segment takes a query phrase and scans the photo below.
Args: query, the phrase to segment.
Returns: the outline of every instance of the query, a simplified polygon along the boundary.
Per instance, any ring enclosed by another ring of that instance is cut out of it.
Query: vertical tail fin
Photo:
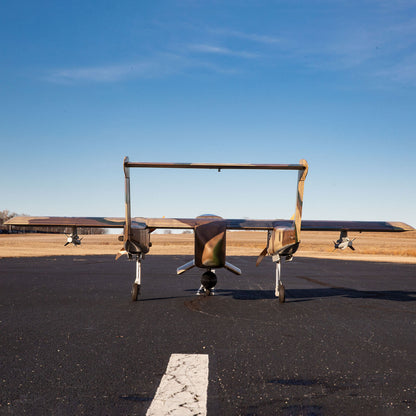
[[[130,187],[130,169],[127,165],[129,161],[128,156],[124,157],[123,166],[125,177],[125,217],[124,238],[124,242],[130,241],[131,237],[131,210]]]
[[[301,226],[302,210],[303,204],[304,182],[308,172],[308,164],[305,159],[301,159],[299,163],[304,166],[304,169],[299,171],[298,176],[297,194],[296,199],[296,206],[294,218],[295,231],[296,235],[296,242],[300,241]]]

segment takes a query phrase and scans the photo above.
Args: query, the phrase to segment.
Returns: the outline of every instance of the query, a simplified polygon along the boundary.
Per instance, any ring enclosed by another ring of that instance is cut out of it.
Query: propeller
[[[264,258],[268,253],[270,239],[272,235],[272,231],[270,230],[268,230],[267,235],[267,241],[266,246],[259,255],[256,262],[256,266],[259,266],[262,261]]]
[[[265,247],[259,255],[256,262],[256,266],[259,266],[262,261],[267,254],[268,247]]]
[[[128,253],[123,246],[116,255],[115,260],[117,260],[124,255],[128,255]]]
[[[75,246],[80,245],[83,238],[84,237],[80,238],[76,232],[68,235],[69,234],[65,234],[67,238],[67,242],[63,245],[66,246],[72,244]]]
[[[145,251],[139,242],[133,240],[127,239],[129,240],[126,240],[123,246],[116,255],[115,259],[118,260],[121,256],[126,255],[130,258],[134,255],[143,254],[147,253],[148,249]],[[119,236],[119,241],[124,241],[124,236]],[[152,245],[149,241],[149,248]]]
[[[128,255],[128,251],[126,250],[125,243],[122,248],[118,251],[115,257],[115,260],[117,260],[124,255]],[[124,237],[125,236],[121,235],[117,237],[119,241],[124,241]]]
[[[348,246],[351,250],[355,251],[355,249],[352,244],[353,242],[356,238],[350,240],[345,233],[344,235],[340,235],[342,236],[336,241],[333,241],[334,247],[334,251],[337,249],[341,249],[343,250],[347,248]]]

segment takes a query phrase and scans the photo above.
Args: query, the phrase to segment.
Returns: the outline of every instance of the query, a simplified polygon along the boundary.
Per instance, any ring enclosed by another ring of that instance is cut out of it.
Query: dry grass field
[[[343,251],[339,250],[334,251],[332,241],[338,239],[339,234],[335,232],[302,232],[302,243],[298,252],[297,256],[354,260],[403,262],[416,264],[416,231],[401,233],[351,233],[350,238],[357,238],[354,242],[355,252],[348,249]],[[87,255],[116,254],[122,245],[117,239],[117,235],[85,235],[81,246],[64,246],[66,239],[65,235],[47,234],[21,234],[19,235],[0,235],[0,257],[27,257],[73,255]],[[265,246],[266,242],[266,232],[231,231],[227,232],[227,255],[258,255]],[[150,254],[180,254],[193,255],[193,234],[153,234],[151,240],[153,244]]]

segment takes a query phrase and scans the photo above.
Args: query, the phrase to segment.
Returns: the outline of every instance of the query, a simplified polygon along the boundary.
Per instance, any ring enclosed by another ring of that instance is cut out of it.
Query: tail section
[[[296,242],[300,243],[301,223],[303,203],[304,184],[308,171],[308,164],[305,159],[301,159],[299,163],[300,165],[304,166],[304,169],[299,171],[298,176],[297,195],[296,200],[296,204],[294,220]]]
[[[126,156],[123,162],[123,166],[125,177],[125,216],[124,239],[125,243],[130,240],[131,236],[131,209],[130,186],[130,169],[127,165],[130,159]]]
[[[133,255],[143,255],[147,253],[151,247],[150,236],[151,230],[147,227],[145,223],[132,222],[131,215],[130,181],[130,174],[129,161],[128,157],[125,157],[123,163],[125,178],[125,217],[124,234],[122,240],[125,244],[116,257],[117,260],[121,255],[126,254],[130,257]]]

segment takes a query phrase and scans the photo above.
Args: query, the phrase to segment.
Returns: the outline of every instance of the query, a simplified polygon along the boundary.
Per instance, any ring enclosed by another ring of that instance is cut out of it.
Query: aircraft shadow
[[[289,289],[286,290],[286,302],[302,302],[317,299],[336,297],[341,297],[353,299],[375,299],[399,302],[409,302],[416,301],[416,291],[403,291],[399,290],[383,291],[369,291],[338,287],[328,288]],[[216,296],[229,296],[237,300],[251,300],[276,299],[273,290],[260,290],[218,289],[215,293]]]
[[[312,301],[316,299],[320,299],[336,297],[340,297],[352,299],[375,299],[398,302],[411,302],[416,301],[416,291],[392,290],[359,290],[342,287],[320,287],[318,288],[310,288],[286,289],[286,302],[301,302]],[[272,299],[277,301],[274,290],[244,289],[216,289],[214,297],[230,297],[236,300],[263,300]],[[179,295],[142,298],[140,301],[149,301],[173,299],[188,298],[189,294],[194,294],[196,298],[212,298],[207,296],[196,296],[196,288],[185,289],[186,295]]]
[[[348,288],[340,288],[336,287],[334,288],[299,289],[287,290],[287,295],[285,296],[291,300],[301,300],[318,298],[341,297],[353,299],[376,299],[400,302],[407,302],[416,301],[416,291],[389,290],[387,291],[373,291],[359,290]]]

